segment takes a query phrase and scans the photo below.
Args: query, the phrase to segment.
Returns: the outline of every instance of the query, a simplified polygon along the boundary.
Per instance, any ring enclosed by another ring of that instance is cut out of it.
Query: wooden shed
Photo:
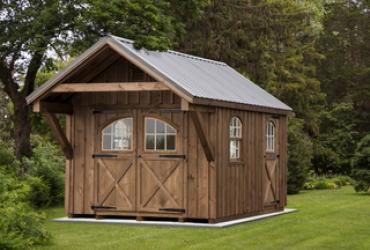
[[[283,210],[287,202],[287,117],[292,109],[224,63],[173,51],[161,52],[135,49],[131,40],[113,36],[108,36],[101,39],[62,71],[37,89],[26,100],[33,107],[33,111],[43,113],[66,157],[65,176],[65,209],[69,216],[129,216],[138,219],[157,217],[173,218],[180,221],[191,220],[214,222]],[[56,117],[57,113],[66,115],[65,131]]]

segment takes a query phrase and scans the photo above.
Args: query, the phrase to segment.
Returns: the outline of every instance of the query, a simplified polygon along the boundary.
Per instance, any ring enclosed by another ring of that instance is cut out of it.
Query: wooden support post
[[[214,161],[215,157],[214,158],[214,153],[212,149],[211,145],[206,135],[202,125],[202,120],[201,115],[199,111],[191,111],[190,114],[192,118],[194,124],[198,135],[205,154],[208,161],[209,162],[210,162]]]
[[[181,110],[184,111],[189,111],[189,102],[186,100],[182,98],[181,99]]]
[[[59,144],[67,159],[72,159],[73,157],[73,151],[72,147],[69,142],[57,119],[55,115],[51,113],[44,113],[44,116],[47,122],[51,129],[54,136],[54,137]]]

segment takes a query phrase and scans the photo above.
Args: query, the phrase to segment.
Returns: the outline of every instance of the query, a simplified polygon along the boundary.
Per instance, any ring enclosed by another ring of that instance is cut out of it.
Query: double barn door
[[[131,214],[142,212],[157,213],[184,213],[184,158],[183,133],[184,129],[183,124],[184,114],[180,112],[172,113],[147,113],[137,110],[133,110],[129,112],[107,112],[95,114],[95,152],[94,156],[95,172],[95,208],[102,210],[120,212]]]

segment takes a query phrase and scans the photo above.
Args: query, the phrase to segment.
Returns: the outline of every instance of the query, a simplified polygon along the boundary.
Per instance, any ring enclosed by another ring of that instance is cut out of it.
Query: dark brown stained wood
[[[86,92],[106,92],[129,91],[153,91],[168,90],[168,88],[161,83],[157,82],[117,82],[115,83],[67,83],[61,84],[55,87],[52,91],[52,93],[65,93]]]
[[[48,113],[44,113],[44,116],[49,126],[50,127],[54,137],[59,144],[67,159],[69,159],[69,160],[73,158],[73,151],[72,147],[67,139],[67,138],[58,121],[54,114]]]
[[[94,70],[90,71],[89,74],[84,75],[80,80],[80,82],[89,82],[97,76],[104,71],[121,57],[115,53],[112,55],[100,64],[96,66]]]
[[[73,198],[72,200],[73,194],[73,185],[72,187],[73,181],[73,174],[72,176],[73,171],[72,166],[73,168],[73,161],[68,159],[66,159],[65,166],[65,213],[68,214],[72,214],[73,212]],[[66,132],[65,130],[67,140],[72,144],[73,144],[72,132],[73,130],[72,117],[71,115],[66,115]]]
[[[216,175],[218,159],[215,155],[215,161],[208,164],[208,197],[209,202],[208,211],[208,217],[211,219],[215,219],[217,215],[217,182]],[[208,129],[209,127],[208,133],[208,137],[210,141],[210,143],[213,147],[214,153],[216,150],[216,140],[217,126],[213,126],[215,125],[217,121],[217,117],[214,109],[214,112],[209,114],[208,117]]]
[[[94,135],[96,130],[94,120],[91,109],[84,109],[85,114],[86,112],[85,121],[84,140],[85,148],[84,153],[85,151],[85,167],[84,180],[85,178],[84,185],[84,214],[93,214],[93,209],[92,211],[91,206],[95,204],[94,189],[94,171],[95,173],[94,165],[94,161],[92,155],[94,152]]]
[[[42,101],[38,101],[33,104],[33,111],[36,112],[58,113],[65,114],[72,114],[73,112],[73,107],[71,104],[65,103],[50,102]]]
[[[133,56],[128,52],[126,51],[121,50],[118,45],[113,42],[109,41],[108,43],[113,50],[114,50],[125,58],[133,64],[140,68],[140,69],[144,71],[153,78],[160,82],[166,83],[166,87],[167,86],[177,95],[181,97],[190,102],[192,102],[192,97],[189,95],[185,94],[181,91],[180,91],[174,86],[170,80],[166,78],[161,75],[154,69],[147,65],[146,65],[139,61]]]
[[[84,214],[88,212],[84,210],[84,202],[86,189],[85,188],[85,175],[86,163],[85,158],[86,154],[85,139],[85,128],[87,123],[86,118],[89,114],[86,108],[80,107],[75,107],[74,118],[74,145],[73,174],[73,214]]]
[[[199,111],[192,111],[194,112],[190,112],[191,117],[195,127],[197,134],[199,138],[205,154],[207,158],[208,162],[214,161],[214,153],[211,145],[207,137],[202,124],[203,120],[202,121],[201,115]]]
[[[143,219],[147,217],[170,217],[183,221],[194,219],[202,219],[212,222],[222,221],[281,210],[287,205],[287,116],[290,112],[257,106],[195,98],[182,93],[166,79],[148,65],[144,65],[127,52],[118,55],[115,49],[116,44],[112,43],[94,54],[92,59],[63,78],[54,93],[49,93],[33,103],[33,109],[38,112],[45,112],[63,145],[69,142],[74,158],[66,160],[65,211],[70,216],[84,215],[107,216],[131,216]],[[145,150],[145,117],[152,117],[163,120],[178,130],[176,151],[156,152]],[[129,151],[110,151],[102,150],[102,130],[109,124],[124,117],[133,117],[133,148]],[[230,143],[230,121],[233,116],[240,118],[242,122],[241,157],[239,161],[229,161]],[[266,154],[266,122],[271,118],[277,121],[276,155]],[[64,139],[53,113],[67,113]],[[91,209],[92,205],[111,206],[115,209]],[[104,155],[113,157],[100,158]]]
[[[99,74],[90,80],[90,82],[117,82],[121,81],[126,82],[145,81],[149,82],[151,81],[156,81],[146,73],[131,63],[127,60],[123,58],[118,55],[120,58],[115,62]]]

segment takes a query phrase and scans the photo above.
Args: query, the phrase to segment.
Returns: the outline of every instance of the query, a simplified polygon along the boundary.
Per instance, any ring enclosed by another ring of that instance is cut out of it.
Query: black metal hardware
[[[170,113],[181,112],[184,110],[178,109],[159,109],[159,112],[162,113]]]
[[[99,209],[116,209],[116,207],[111,206],[97,205],[92,205],[91,208],[92,210]]]
[[[183,208],[159,208],[159,211],[170,212],[186,213],[184,212],[187,211]]]
[[[164,155],[159,155],[159,157],[164,158],[180,158],[185,159],[186,157],[185,155],[181,155],[167,154],[162,154]]]
[[[118,157],[117,155],[113,154],[93,154],[92,157],[95,158],[114,158]]]

